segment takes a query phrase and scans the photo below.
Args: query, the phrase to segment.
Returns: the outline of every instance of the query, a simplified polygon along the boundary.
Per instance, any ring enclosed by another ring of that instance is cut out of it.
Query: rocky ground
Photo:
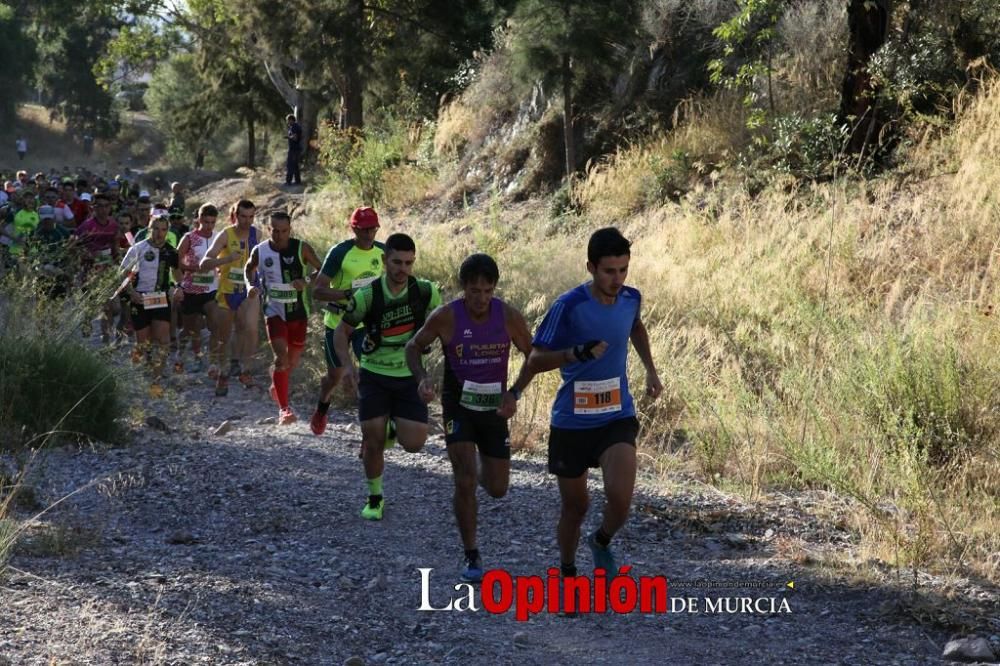
[[[621,560],[637,575],[666,575],[674,598],[692,597],[698,612],[595,614],[571,618],[542,612],[521,623],[512,612],[423,610],[421,568],[429,568],[428,602],[437,609],[467,594],[455,588],[461,553],[451,511],[451,471],[441,438],[435,435],[421,454],[407,454],[397,447],[387,452],[385,521],[369,524],[358,517],[365,493],[357,452],[361,433],[350,410],[336,412],[324,437],[313,437],[305,421],[282,429],[267,420],[276,412],[260,388],[246,390],[234,383],[227,398],[216,399],[206,378],[182,376],[161,401],[137,404],[131,443],[119,448],[56,448],[33,464],[20,517],[27,519],[64,497],[32,522],[0,582],[0,663],[422,664],[426,663],[939,664],[951,632],[932,622],[919,623],[895,587],[835,576],[810,564],[823,552],[850,550],[853,536],[811,509],[837,501],[817,495],[782,496],[757,505],[646,474],[635,499],[636,510],[616,543]],[[516,454],[509,496],[498,501],[481,496],[481,545],[486,565],[518,574],[541,575],[557,561],[554,533],[558,492],[540,457]],[[755,612],[707,613],[707,598],[757,599]],[[978,617],[978,633],[996,650],[1000,626]],[[304,419],[311,411],[313,386],[301,386],[294,404]],[[599,479],[594,478],[591,526],[601,508]],[[585,547],[578,558],[582,568],[591,562]],[[212,434],[226,420],[228,433]]]

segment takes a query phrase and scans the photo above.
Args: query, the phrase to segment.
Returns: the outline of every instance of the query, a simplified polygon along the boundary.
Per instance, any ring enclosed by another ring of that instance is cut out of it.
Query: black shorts
[[[428,424],[428,407],[420,398],[418,392],[418,382],[412,377],[390,377],[361,369],[359,380],[359,418],[362,422],[376,417],[387,416]]]
[[[207,304],[215,302],[217,295],[217,291],[213,291],[205,293],[185,293],[181,302],[181,314],[189,316],[203,314],[207,314],[205,308]]]
[[[462,442],[474,442],[482,455],[500,459],[510,459],[510,443],[508,421],[493,411],[474,411],[461,406],[456,401],[442,398],[446,445]]]
[[[152,321],[164,321],[169,323],[171,318],[171,307],[169,306],[147,310],[141,305],[130,303],[130,312],[133,329],[137,331],[142,330],[150,326]]]
[[[550,427],[548,447],[548,471],[557,476],[567,478],[576,478],[586,473],[588,468],[595,468],[599,466],[599,459],[603,452],[615,444],[624,442],[635,446],[639,428],[638,420],[634,417],[626,417],[596,428],[584,429],[573,429]]]

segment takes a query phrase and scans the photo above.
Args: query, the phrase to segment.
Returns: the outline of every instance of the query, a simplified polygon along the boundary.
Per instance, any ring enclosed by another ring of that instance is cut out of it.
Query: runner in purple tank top
[[[466,582],[479,582],[484,574],[477,539],[477,447],[482,473],[479,477],[486,492],[495,498],[504,497],[509,484],[510,460],[508,420],[516,411],[516,402],[534,374],[527,369],[526,359],[531,350],[531,336],[522,313],[493,296],[500,275],[495,260],[484,254],[473,254],[464,261],[458,274],[463,291],[462,297],[436,309],[406,347],[407,364],[419,383],[419,394],[428,403],[435,397],[433,383],[422,366],[422,351],[439,338],[445,350],[445,365],[442,401],[447,447],[455,479],[454,510],[465,552],[465,561],[460,577]],[[526,358],[514,383],[508,387],[507,381],[509,354],[512,342]]]

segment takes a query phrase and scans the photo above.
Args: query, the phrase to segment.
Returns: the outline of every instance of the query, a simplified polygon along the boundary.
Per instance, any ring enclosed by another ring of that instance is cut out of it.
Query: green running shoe
[[[382,520],[385,502],[384,499],[379,499],[375,505],[370,500],[366,502],[364,508],[362,509],[361,516],[363,519],[375,521]]]

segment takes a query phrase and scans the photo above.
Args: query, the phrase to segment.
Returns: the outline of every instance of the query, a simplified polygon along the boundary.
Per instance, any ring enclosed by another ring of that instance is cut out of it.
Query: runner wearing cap
[[[205,203],[198,209],[197,228],[182,237],[178,250],[179,260],[183,276],[180,282],[181,290],[181,312],[183,319],[183,336],[190,340],[192,352],[195,358],[194,372],[201,372],[204,364],[201,349],[201,331],[207,323],[211,337],[210,350],[216,347],[218,307],[216,300],[218,285],[217,273],[213,270],[199,271],[199,263],[205,256],[214,238],[218,209],[212,203]],[[180,339],[177,362],[183,367],[184,339]]]
[[[597,230],[589,239],[587,268],[593,279],[559,296],[536,331],[528,368],[537,374],[559,368],[563,379],[553,404],[548,449],[548,470],[557,476],[562,506],[557,531],[563,576],[576,576],[575,556],[589,501],[587,486],[588,467],[602,468],[606,499],[602,523],[587,539],[595,569],[602,568],[610,577],[617,572],[609,541],[625,523],[631,505],[636,471],[636,439],[639,427],[627,375],[628,346],[631,340],[646,370],[646,392],[655,399],[663,390],[653,361],[648,336],[641,318],[641,296],[638,290],[624,285],[630,258],[630,244],[615,227]]]
[[[515,414],[517,400],[532,378],[526,361],[531,351],[531,336],[523,314],[493,295],[500,276],[495,260],[484,254],[473,254],[464,260],[458,273],[463,296],[435,310],[406,346],[406,362],[416,381],[421,398],[428,403],[434,398],[433,383],[423,366],[421,353],[436,340],[440,340],[444,349],[445,363],[442,399],[445,440],[453,471],[455,487],[453,507],[465,553],[464,566],[460,575],[465,582],[480,582],[484,573],[477,542],[477,481],[494,498],[504,497],[509,486],[510,464],[510,440],[507,420]],[[518,378],[508,387],[508,359],[512,342],[525,357]]]
[[[154,398],[163,393],[159,383],[168,350],[171,302],[169,293],[171,281],[180,277],[177,251],[166,243],[166,235],[169,223],[165,216],[151,218],[149,237],[131,247],[122,262],[121,267],[124,274],[133,275],[126,288],[131,301],[131,317],[136,336],[136,348],[150,359],[153,381],[149,391]]]
[[[221,396],[228,394],[228,375],[225,371],[229,340],[233,332],[234,322],[237,329],[235,352],[240,364],[239,380],[246,387],[253,386],[253,379],[249,372],[251,360],[258,347],[258,321],[260,313],[260,299],[248,297],[244,279],[244,270],[251,249],[259,243],[260,232],[253,224],[256,212],[256,206],[250,200],[241,200],[231,210],[231,225],[217,235],[206,255],[199,263],[199,270],[216,269],[220,283],[216,298],[219,305],[217,344],[215,352],[218,374],[215,394]]]
[[[309,243],[291,237],[291,219],[287,212],[277,211],[270,216],[270,238],[254,247],[246,264],[244,275],[249,299],[254,299],[262,292],[268,340],[274,356],[272,368],[270,394],[279,407],[279,425],[291,424],[297,419],[289,405],[289,376],[295,367],[305,346],[310,308],[306,291],[309,272],[307,266],[319,271],[321,263]]]
[[[337,358],[334,348],[333,335],[353,291],[368,284],[378,278],[383,272],[384,244],[374,240],[380,227],[377,212],[369,206],[355,209],[350,218],[350,225],[355,237],[332,247],[324,259],[321,270],[313,286],[313,295],[315,299],[329,302],[324,318],[325,337],[324,344],[327,372],[321,381],[320,394],[316,409],[310,420],[310,427],[314,434],[321,435],[325,430],[332,393],[344,374],[346,364]],[[356,355],[360,355],[358,348],[364,332],[357,332],[353,338]]]

